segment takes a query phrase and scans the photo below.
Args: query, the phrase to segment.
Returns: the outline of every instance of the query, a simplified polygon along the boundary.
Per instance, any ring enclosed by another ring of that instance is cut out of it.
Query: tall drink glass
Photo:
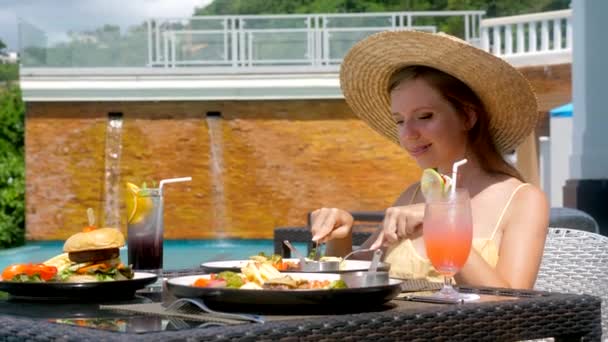
[[[137,192],[135,200],[137,204],[137,209],[134,216],[128,220],[128,261],[134,270],[144,271],[154,273],[161,276],[163,265],[163,233],[164,229],[163,212],[163,199],[159,188],[144,188]]]
[[[442,289],[434,295],[456,301],[465,298],[452,287],[452,278],[465,264],[470,253],[472,241],[472,217],[469,193],[464,189],[457,189],[456,191],[430,198],[426,203],[423,224],[423,237],[427,255],[435,269],[444,276],[444,283]]]

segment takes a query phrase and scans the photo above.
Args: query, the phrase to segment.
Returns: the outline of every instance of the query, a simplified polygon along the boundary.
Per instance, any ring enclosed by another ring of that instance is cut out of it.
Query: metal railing
[[[538,55],[550,53],[572,51],[572,9],[555,11],[481,20],[481,48],[500,57],[507,57],[520,55]]]
[[[64,68],[162,68],[197,67],[197,72],[212,73],[224,70],[233,71],[246,69],[275,70],[296,67],[309,71],[319,71],[338,66],[347,51],[358,41],[374,33],[387,30],[419,30],[431,32],[443,31],[460,37],[477,46],[481,44],[480,28],[483,11],[426,11],[422,12],[402,12],[335,14],[284,15],[203,16],[186,18],[151,19],[142,25],[124,30],[93,31],[67,35],[70,39],[58,42],[48,42],[46,32],[24,22],[20,23],[21,37],[20,47],[23,67],[52,69]]]
[[[319,66],[338,65],[347,51],[358,41],[374,33],[389,30],[418,30],[430,32],[437,32],[442,24],[436,17],[460,19],[462,38],[476,45],[480,43],[479,28],[484,11],[443,11],[439,12],[406,12],[308,15],[228,16],[216,17],[194,17],[186,19],[152,19],[148,21],[149,42],[148,55],[148,65],[170,67],[202,65],[242,67],[294,65],[315,67]]]

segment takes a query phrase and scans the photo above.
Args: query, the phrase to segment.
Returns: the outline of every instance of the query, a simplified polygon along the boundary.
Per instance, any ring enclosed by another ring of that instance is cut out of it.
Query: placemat
[[[187,303],[176,309],[168,310],[159,302],[155,303],[134,304],[120,305],[100,305],[100,309],[123,313],[131,313],[156,316],[171,317],[204,322],[216,322],[230,325],[234,325],[248,323],[248,321],[227,318],[208,313],[203,311],[194,305]]]

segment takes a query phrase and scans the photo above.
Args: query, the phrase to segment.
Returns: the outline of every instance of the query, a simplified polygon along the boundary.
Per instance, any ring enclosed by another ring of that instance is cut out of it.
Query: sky
[[[46,32],[50,40],[64,36],[68,30],[79,31],[97,28],[107,24],[119,25],[123,29],[129,26],[142,23],[145,19],[153,17],[188,17],[192,15],[195,7],[204,7],[213,0],[0,0],[0,38],[7,46],[8,51],[18,50],[18,37],[17,18],[21,18]]]

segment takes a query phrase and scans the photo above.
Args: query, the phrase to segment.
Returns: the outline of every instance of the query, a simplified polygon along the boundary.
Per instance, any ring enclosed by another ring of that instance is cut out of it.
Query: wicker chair
[[[602,322],[603,336],[608,338],[608,237],[593,233],[579,230],[564,228],[549,228],[542,261],[535,287],[539,290],[593,295],[602,298]]]

